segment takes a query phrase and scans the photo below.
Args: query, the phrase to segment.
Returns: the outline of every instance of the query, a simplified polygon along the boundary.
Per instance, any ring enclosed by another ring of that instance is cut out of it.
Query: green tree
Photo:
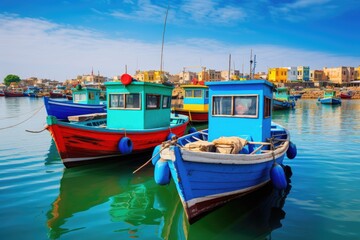
[[[21,80],[19,76],[11,74],[7,75],[4,79],[4,82],[6,86],[8,86],[13,82],[19,83]]]

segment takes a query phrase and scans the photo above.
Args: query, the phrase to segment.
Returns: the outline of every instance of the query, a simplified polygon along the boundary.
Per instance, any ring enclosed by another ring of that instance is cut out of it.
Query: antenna
[[[250,66],[249,79],[252,79],[252,62],[253,64],[252,55],[252,50],[251,48],[250,61]]]
[[[164,26],[162,38],[162,42],[161,55],[160,72],[160,80],[163,81],[162,77],[163,73],[162,75],[163,59],[163,55],[164,39],[166,27],[167,18],[168,14],[169,6],[169,1],[168,4],[165,18],[164,22]]]
[[[229,54],[229,66],[228,75],[229,81],[231,78],[230,73],[231,69],[230,71],[231,65],[231,54]]]

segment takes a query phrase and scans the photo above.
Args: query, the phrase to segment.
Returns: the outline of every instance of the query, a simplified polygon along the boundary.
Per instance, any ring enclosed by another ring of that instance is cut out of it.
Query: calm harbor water
[[[162,186],[156,185],[153,179],[153,168],[151,164],[135,174],[131,173],[148,159],[136,159],[132,162],[100,164],[91,165],[69,169],[64,168],[50,135],[47,131],[32,133],[25,130],[39,131],[44,128],[46,115],[42,99],[18,98],[8,98],[0,97],[0,239],[7,239],[209,239],[360,239],[360,159],[358,149],[360,145],[360,100],[344,100],[341,106],[326,106],[318,104],[316,100],[299,99],[295,109],[290,111],[278,111],[273,113],[273,120],[289,128],[293,142],[297,145],[298,155],[294,160],[285,159],[285,164],[291,166],[292,172],[291,184],[285,195],[275,192],[271,187],[267,187],[245,198],[234,201],[213,212],[191,225],[185,220],[184,213],[174,185]]]

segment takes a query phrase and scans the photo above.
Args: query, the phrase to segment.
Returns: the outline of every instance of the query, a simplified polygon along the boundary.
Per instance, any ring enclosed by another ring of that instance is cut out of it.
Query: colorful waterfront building
[[[358,67],[354,69],[354,80],[358,80],[356,81],[360,80],[360,64]]]
[[[310,79],[310,67],[308,66],[298,66],[297,69],[297,80],[301,82],[308,82]]]
[[[329,68],[325,67],[323,70],[325,75],[329,80],[331,82],[335,84],[337,84],[350,83],[350,82],[355,80],[355,71],[354,67],[350,67],[340,66],[341,67]]]
[[[285,83],[287,82],[287,78],[288,68],[282,67],[280,68],[268,68],[268,74],[267,78],[270,82],[275,83]]]

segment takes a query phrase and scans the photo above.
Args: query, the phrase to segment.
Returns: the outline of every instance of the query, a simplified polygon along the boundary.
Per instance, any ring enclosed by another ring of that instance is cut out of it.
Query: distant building
[[[359,81],[360,79],[360,64],[358,67],[354,69],[354,80]]]
[[[355,77],[355,72],[354,67],[348,67],[343,66],[339,67],[331,68],[326,68],[326,66],[323,70],[325,75],[329,80],[331,83],[338,84],[351,83],[349,82],[354,81]]]
[[[310,73],[310,81],[317,82],[327,82],[329,81],[323,70],[311,70]]]
[[[306,82],[310,80],[310,67],[306,66],[298,66],[297,69],[297,80],[301,82]]]
[[[287,81],[287,76],[288,68],[282,67],[280,68],[269,68],[268,70],[268,74],[267,78],[270,82],[275,83],[286,83]]]
[[[168,79],[169,73],[167,72],[155,70],[143,71],[137,70],[135,76],[133,77],[139,81],[148,82],[161,82]]]
[[[290,82],[296,82],[298,80],[297,77],[297,67],[287,67],[288,71],[287,72],[287,80]]]

